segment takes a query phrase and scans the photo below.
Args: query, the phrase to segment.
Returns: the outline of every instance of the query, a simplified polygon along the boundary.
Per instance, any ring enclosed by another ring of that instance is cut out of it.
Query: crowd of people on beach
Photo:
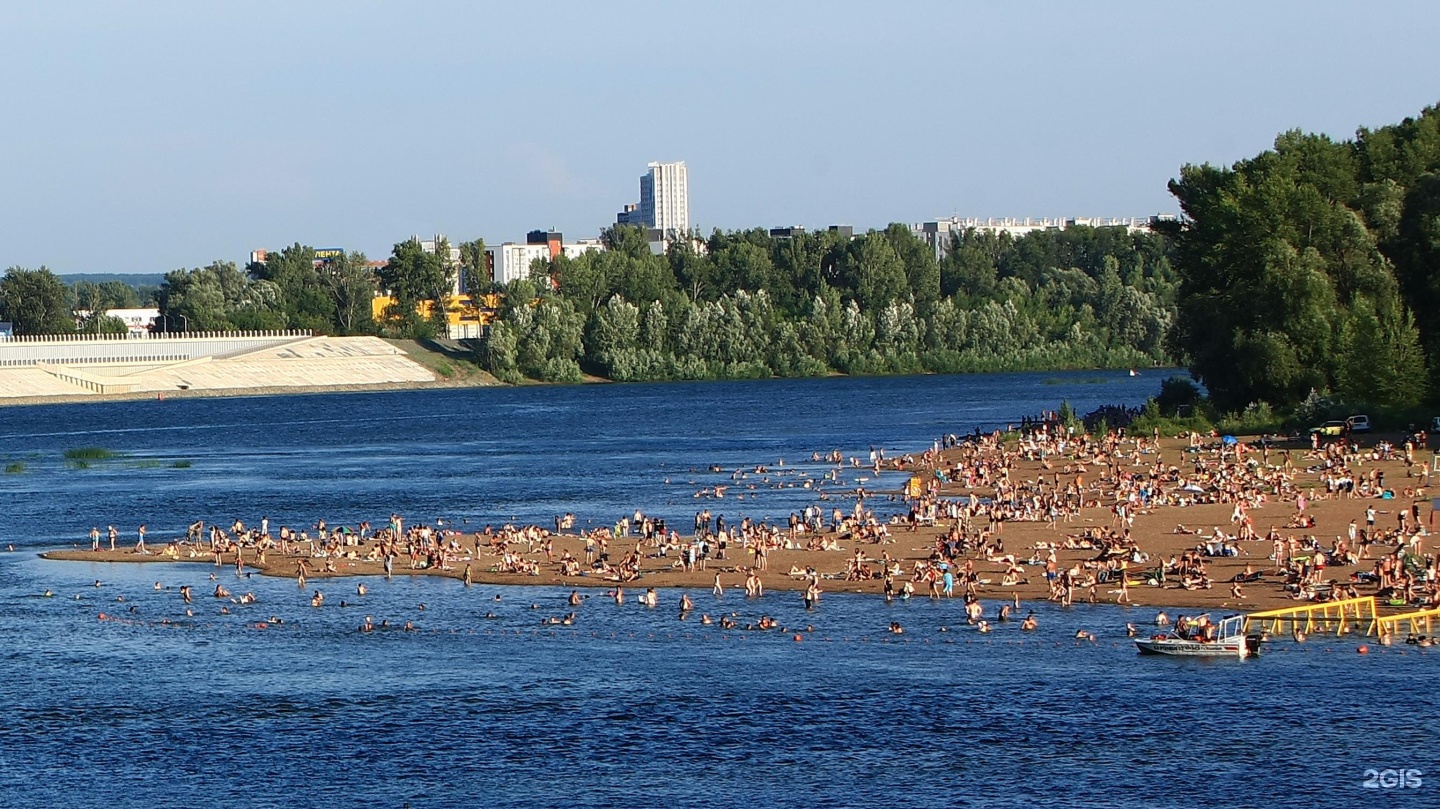
[[[873,585],[886,600],[959,598],[965,602],[967,622],[989,631],[991,617],[978,608],[982,597],[1018,602],[1020,588],[1038,587],[1041,596],[1066,607],[1079,602],[1133,603],[1137,589],[1156,588],[1200,592],[1222,587],[1236,604],[1249,600],[1254,587],[1268,587],[1298,601],[1320,602],[1373,594],[1389,605],[1440,608],[1440,575],[1435,554],[1424,553],[1428,531],[1421,507],[1431,474],[1414,440],[1363,447],[1351,436],[1297,445],[1190,433],[1178,442],[1119,429],[1092,436],[1049,415],[1023,421],[1020,430],[942,436],[923,452],[892,457],[874,447],[867,458],[817,451],[804,471],[778,462],[729,470],[711,466],[710,473],[730,475],[731,486],[777,485],[811,490],[815,501],[776,521],[723,513],[726,484],[712,485],[687,534],[639,508],[604,526],[578,530],[574,514],[556,515],[551,526],[509,524],[479,528],[440,519],[416,524],[395,513],[378,524],[337,525],[321,519],[300,528],[234,519],[223,525],[197,520],[157,553],[147,543],[147,525],[136,527],[134,553],[166,559],[210,559],[215,564],[272,571],[289,564],[301,589],[312,579],[355,573],[443,572],[471,584],[479,575],[605,585],[620,604],[628,587],[646,586],[639,603],[653,605],[657,594],[644,580],[661,572],[709,578],[718,597],[729,584],[753,598],[763,597],[767,581],[788,580],[808,610],[818,606],[827,582]],[[1164,511],[1182,515],[1200,506],[1228,508],[1229,522],[1196,529],[1176,521],[1173,535],[1193,537],[1193,545],[1178,554],[1157,554],[1137,532],[1135,519]],[[1354,502],[1355,518],[1330,541],[1322,539],[1313,512],[1316,501]],[[911,476],[904,492],[869,492],[864,485],[891,471]],[[1007,527],[1022,523],[1043,526],[1045,538],[1007,547]],[[91,550],[120,548],[120,531],[113,525],[89,531]],[[772,556],[805,551],[807,562],[771,572]],[[1246,556],[1244,571],[1217,580],[1215,564]],[[920,553],[898,547],[902,539],[925,532]],[[1385,468],[1400,464],[1405,481],[1386,480]],[[687,616],[695,606],[686,594],[680,612]],[[311,605],[324,606],[324,594],[316,590]],[[216,598],[234,597],[217,583]],[[994,618],[1007,622],[1011,606]]]

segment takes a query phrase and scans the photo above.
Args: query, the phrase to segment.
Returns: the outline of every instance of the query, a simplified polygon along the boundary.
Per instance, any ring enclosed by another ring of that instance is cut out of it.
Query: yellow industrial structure
[[[503,299],[503,295],[492,293],[478,296],[465,294],[447,297],[443,303],[446,321],[452,337],[469,338],[479,337],[495,320]],[[378,322],[384,322],[387,310],[396,302],[390,296],[377,296],[372,299],[372,316]],[[417,305],[417,314],[426,319],[432,318],[436,303],[432,300],[422,300]]]

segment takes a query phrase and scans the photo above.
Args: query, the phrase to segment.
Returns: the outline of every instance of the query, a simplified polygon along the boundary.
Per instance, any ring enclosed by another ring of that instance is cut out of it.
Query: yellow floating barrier
[[[1399,635],[1402,626],[1408,625],[1407,633],[1412,634],[1430,636],[1436,620],[1440,620],[1440,607],[1383,617],[1377,620],[1380,635]]]
[[[1276,634],[1282,632],[1287,624],[1292,631],[1298,629],[1308,633],[1319,630],[1333,630],[1337,635],[1349,632],[1351,622],[1358,630],[1363,624],[1366,635],[1375,634],[1380,626],[1374,596],[1366,596],[1358,598],[1305,604],[1301,606],[1252,613],[1246,616],[1244,631],[1247,635],[1255,624]]]

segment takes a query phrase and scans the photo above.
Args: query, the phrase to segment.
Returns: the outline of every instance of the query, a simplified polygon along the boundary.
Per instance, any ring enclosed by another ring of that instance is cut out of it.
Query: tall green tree
[[[466,292],[473,296],[488,293],[494,288],[493,272],[489,264],[486,245],[483,237],[459,244],[460,260],[459,273]]]
[[[1180,278],[1177,319],[1169,338],[1175,352],[1189,357],[1193,373],[1206,384],[1214,401],[1224,409],[1238,410],[1254,402],[1293,406],[1314,389],[1386,397],[1385,403],[1416,402],[1424,393],[1424,360],[1411,308],[1423,291],[1405,271],[1398,276],[1376,233],[1401,233],[1404,214],[1396,218],[1388,204],[1377,203],[1374,183],[1367,185],[1362,144],[1334,142],[1324,136],[1287,132],[1277,138],[1273,149],[1229,167],[1187,166],[1170,186],[1186,217],[1166,228],[1175,245],[1175,266]],[[1383,217],[1376,230],[1364,217],[1368,209]]]
[[[160,328],[166,331],[218,331],[238,329],[281,329],[287,327],[288,322],[284,309],[283,290],[276,282],[269,280],[256,280],[239,270],[233,261],[216,261],[205,267],[189,270],[181,269],[167,274],[157,296],[161,311]]]
[[[774,267],[768,251],[758,245],[748,242],[736,242],[725,246],[712,256],[717,288],[730,292],[741,290],[753,291],[770,288],[774,273]]]
[[[872,233],[857,241],[857,247],[852,253],[853,268],[851,272],[855,297],[864,309],[878,309],[909,294],[909,286],[903,262],[890,241],[882,235]]]
[[[380,285],[392,295],[395,300],[386,311],[387,326],[396,334],[409,337],[432,337],[436,334],[433,319],[427,322],[419,313],[419,304],[426,300],[435,301],[438,308],[450,289],[452,277],[438,255],[424,250],[417,238],[394,244],[391,257],[379,272]]]
[[[72,287],[72,295],[75,307],[74,315],[79,332],[100,333],[101,320],[105,317],[106,302],[99,285],[86,281],[78,281]]]
[[[15,335],[63,334],[76,331],[72,311],[73,306],[69,287],[48,269],[43,266],[35,271],[12,266],[0,280],[0,317],[11,322]]]
[[[105,309],[117,309],[138,308],[142,307],[142,301],[138,288],[117,280],[103,281],[98,285],[100,296]]]
[[[317,261],[315,248],[296,243],[281,250],[268,253],[264,262],[253,262],[245,268],[252,281],[272,283],[279,292],[278,304],[259,320],[268,322],[274,320],[274,313],[278,313],[282,321],[281,326],[325,333],[335,330],[336,322],[335,303],[327,280],[324,276],[328,262]],[[241,319],[255,319],[255,315],[248,315]]]
[[[941,292],[940,271],[934,250],[918,238],[910,228],[902,224],[892,223],[882,232],[902,262],[910,295],[922,307],[938,299]]]
[[[377,285],[376,273],[369,267],[365,254],[357,252],[351,252],[332,259],[319,269],[319,276],[330,297],[333,310],[336,333],[343,335],[373,334],[375,329],[372,307]]]
[[[998,279],[998,263],[1000,258],[1013,243],[1008,233],[978,232],[974,228],[951,235],[947,252],[940,265],[942,295],[948,296],[959,294],[969,299],[982,299],[992,294]]]

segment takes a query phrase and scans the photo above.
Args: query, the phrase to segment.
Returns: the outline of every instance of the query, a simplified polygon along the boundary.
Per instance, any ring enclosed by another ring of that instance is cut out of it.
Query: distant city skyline
[[[703,230],[850,224],[858,230],[950,218],[1141,217],[1178,211],[1165,186],[1185,163],[1231,164],[1268,148],[1277,134],[1295,128],[1350,139],[1357,128],[1389,125],[1439,102],[1428,35],[1440,21],[1436,4],[1398,1],[1373,14],[1340,2],[1208,3],[1202,6],[912,3],[885,10],[860,2],[551,4],[539,17],[531,6],[437,1],[413,5],[252,2],[39,5],[0,0],[0,62],[7,74],[7,123],[0,137],[0,266],[49,267],[59,273],[163,272],[298,242],[362,251],[377,260],[412,233],[516,242],[537,227],[585,237],[597,234],[636,193],[636,176],[651,161],[684,161],[689,172],[687,221]],[[656,37],[652,22],[660,20],[679,36]]]

